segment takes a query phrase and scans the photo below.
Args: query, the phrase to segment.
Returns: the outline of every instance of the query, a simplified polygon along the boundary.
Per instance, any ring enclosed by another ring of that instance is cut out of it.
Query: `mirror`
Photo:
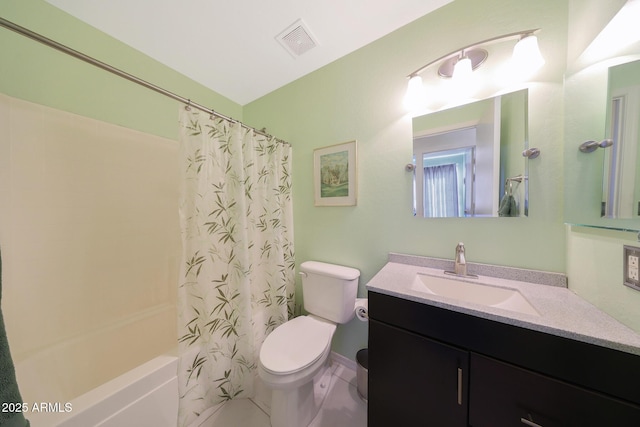
[[[608,148],[598,148],[588,154],[578,150],[579,146],[587,141],[594,140],[598,142],[610,138],[625,138],[623,144],[634,139],[627,134],[634,133],[633,126],[638,126],[639,119],[637,110],[634,121],[619,112],[634,110],[619,106],[623,101],[615,96],[626,88],[640,85],[639,70],[640,55],[632,54],[601,61],[566,76],[564,81],[565,121],[564,165],[565,175],[564,202],[564,219],[569,224],[623,230],[640,231],[640,219],[638,215],[639,189],[637,170],[640,164],[637,157],[638,147],[637,132],[635,144],[628,144],[637,155],[622,153],[619,141]],[[612,167],[612,161],[619,162]],[[624,179],[625,187],[620,186]]]
[[[596,9],[605,13],[594,12],[592,23],[579,22],[581,14],[575,15],[578,31],[570,31],[568,61],[563,84],[564,96],[564,142],[563,146],[564,190],[564,221],[570,224],[627,231],[640,231],[638,184],[638,124],[640,117],[632,92],[640,85],[640,38],[634,36],[634,30],[639,27],[634,20],[626,18],[637,16],[635,9],[639,2],[619,0],[606,6],[600,1]],[[612,146],[601,143],[611,140]]]
[[[606,135],[614,143],[604,151],[603,180],[602,215],[608,218],[619,218],[626,219],[637,218],[640,213],[640,172],[637,168],[640,164],[640,61],[636,61],[610,67],[608,73],[608,95]]]
[[[414,216],[427,218],[444,217],[518,217],[528,215],[528,189],[526,160],[521,153],[527,149],[527,114],[528,94],[527,89],[413,118]]]

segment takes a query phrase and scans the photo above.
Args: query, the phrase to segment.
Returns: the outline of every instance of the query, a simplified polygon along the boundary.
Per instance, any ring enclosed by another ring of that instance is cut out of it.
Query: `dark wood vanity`
[[[440,426],[449,427],[462,426],[485,427],[520,426],[640,426],[640,356],[634,354],[484,318],[369,290],[369,342],[368,427]]]

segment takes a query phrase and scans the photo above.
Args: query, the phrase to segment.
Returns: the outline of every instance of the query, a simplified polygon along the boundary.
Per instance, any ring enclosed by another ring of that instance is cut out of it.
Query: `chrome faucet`
[[[465,276],[467,275],[467,268],[465,256],[465,250],[463,242],[459,242],[455,249],[454,272],[456,275]]]
[[[452,275],[469,278],[477,278],[477,275],[469,274],[467,272],[467,265],[466,261],[464,244],[463,242],[459,242],[456,247],[455,252],[456,250],[454,261],[454,271],[446,271],[443,273],[447,274]]]

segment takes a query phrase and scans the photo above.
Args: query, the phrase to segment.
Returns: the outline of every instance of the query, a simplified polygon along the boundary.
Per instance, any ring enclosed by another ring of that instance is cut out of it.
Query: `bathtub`
[[[54,414],[28,414],[32,427],[176,427],[178,407],[177,360],[175,356],[164,355],[155,358],[69,402],[71,407],[70,412]]]

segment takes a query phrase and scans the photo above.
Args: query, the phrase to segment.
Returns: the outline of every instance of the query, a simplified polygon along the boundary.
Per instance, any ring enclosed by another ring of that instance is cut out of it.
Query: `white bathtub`
[[[71,401],[72,410],[68,413],[56,414],[28,414],[32,427],[176,427],[178,406],[177,367],[177,358],[173,356],[159,356],[108,382]]]

